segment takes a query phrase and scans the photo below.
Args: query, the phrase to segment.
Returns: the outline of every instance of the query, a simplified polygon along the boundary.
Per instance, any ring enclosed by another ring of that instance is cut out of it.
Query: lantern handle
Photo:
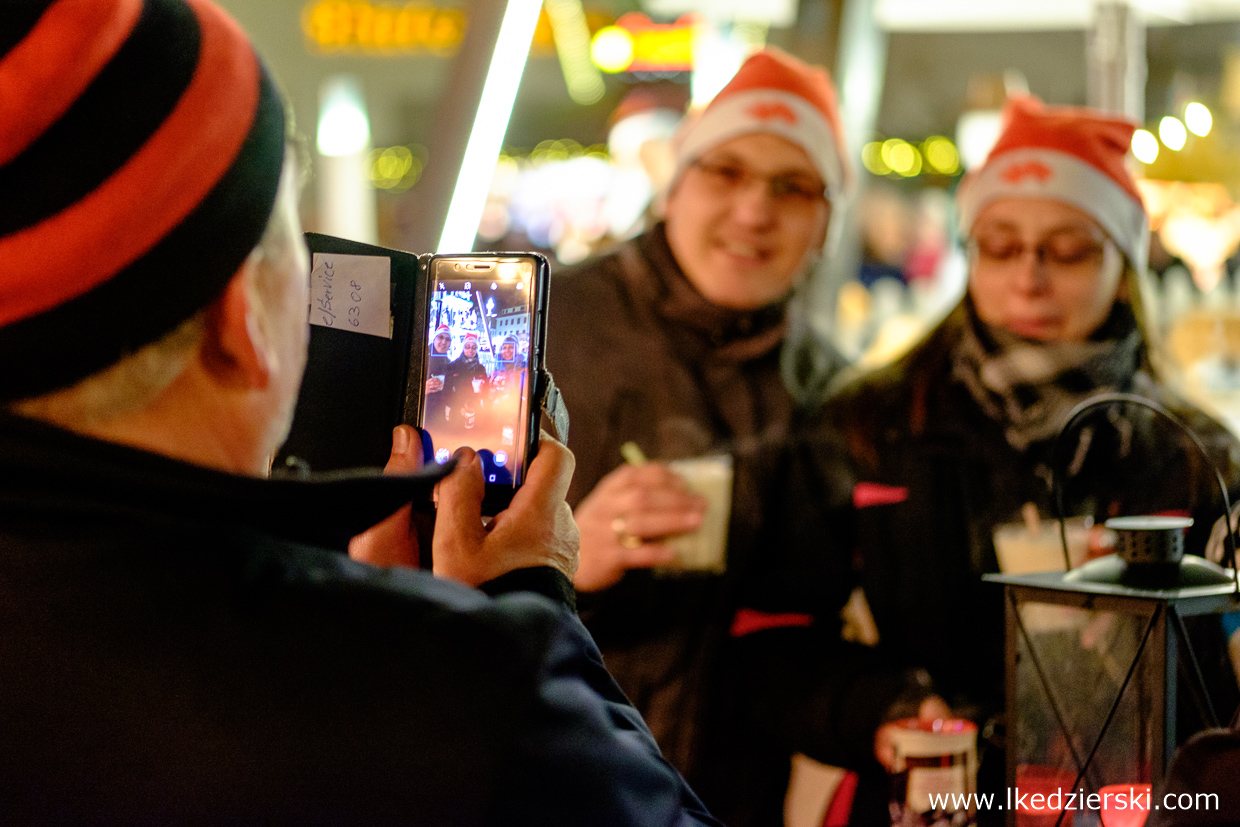
[[[1084,415],[1098,408],[1119,404],[1132,404],[1151,410],[1178,428],[1193,442],[1207,466],[1213,473],[1221,494],[1223,503],[1224,537],[1225,549],[1231,565],[1236,594],[1240,597],[1240,567],[1237,563],[1236,543],[1231,523],[1231,504],[1225,480],[1217,465],[1213,462],[1200,438],[1180,417],[1158,402],[1136,394],[1120,392],[1108,392],[1095,395],[1077,404],[1071,411],[1067,420],[1057,434],[1053,445],[1051,469],[1053,500],[1060,531],[1060,536],[1066,571],[1072,569],[1066,534],[1066,523],[1064,514],[1062,482],[1059,472],[1061,466],[1064,438]]]

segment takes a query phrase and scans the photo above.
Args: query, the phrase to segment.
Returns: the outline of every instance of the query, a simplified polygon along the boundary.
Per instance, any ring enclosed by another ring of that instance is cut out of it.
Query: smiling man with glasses
[[[750,133],[722,142],[686,166],[667,199],[665,223],[669,245],[687,278],[704,298],[721,307],[750,311],[784,299],[822,249],[831,210],[826,184],[803,148],[774,133]]]
[[[915,713],[927,690],[912,675],[846,667],[834,655],[840,643],[838,615],[851,590],[847,555],[778,541],[765,515],[788,479],[768,471],[790,428],[795,404],[780,375],[789,296],[822,251],[834,203],[847,181],[835,93],[825,72],[775,49],[754,54],[700,116],[690,116],[677,134],[674,174],[655,227],[616,250],[555,278],[547,359],[574,415],[571,445],[578,462],[569,497],[581,532],[581,564],[575,581],[584,618],[599,642],[610,669],[651,726],[662,748],[723,821],[734,826],[780,824],[791,753],[799,749],[844,762],[874,762],[874,730],[899,700]],[[710,523],[730,504],[726,546],[709,566],[689,564],[675,552],[675,538]],[[710,509],[668,462],[684,460],[726,482]],[[813,560],[794,559],[807,548]]]

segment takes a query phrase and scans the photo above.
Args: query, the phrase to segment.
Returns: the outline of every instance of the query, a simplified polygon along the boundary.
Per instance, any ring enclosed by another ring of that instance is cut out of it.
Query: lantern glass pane
[[[1157,623],[1080,787],[1071,787],[1082,765],[1094,747],[1138,651],[1149,622],[1150,614],[1131,614],[1030,602],[1019,604],[1021,622],[1029,638],[1017,633],[1016,698],[1017,718],[1009,747],[1016,750],[1017,784],[1023,791],[1037,785],[1091,793],[1108,784],[1150,782],[1158,735],[1163,725],[1163,682],[1161,628]]]

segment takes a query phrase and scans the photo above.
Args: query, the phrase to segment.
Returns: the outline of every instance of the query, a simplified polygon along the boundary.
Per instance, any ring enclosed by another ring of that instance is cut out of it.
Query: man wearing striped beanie
[[[574,462],[565,448],[546,439],[523,488],[487,532],[479,517],[484,486],[477,456],[463,449],[452,471],[298,481],[263,480],[287,428],[307,354],[308,267],[297,218],[297,162],[287,148],[281,99],[242,30],[208,0],[44,0],[0,5],[0,515],[0,820],[24,824],[713,824],[610,679],[571,606],[577,535],[564,497]],[[345,556],[351,538],[404,507],[404,525],[389,519],[364,536],[371,559],[408,551],[408,504],[438,483],[435,572],[374,568]],[[403,425],[394,433],[393,469],[410,469],[412,431]]]

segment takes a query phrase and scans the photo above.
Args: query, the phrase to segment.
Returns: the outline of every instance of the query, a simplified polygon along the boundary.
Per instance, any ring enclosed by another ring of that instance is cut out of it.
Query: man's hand
[[[581,564],[575,579],[576,589],[587,592],[604,589],[618,582],[627,570],[668,564],[674,561],[674,553],[661,539],[695,530],[701,526],[707,503],[705,499],[689,492],[683,479],[661,463],[651,462],[641,466],[625,465],[608,474],[578,506],[575,515],[581,534]]]
[[[457,468],[437,485],[438,505],[433,543],[434,573],[475,587],[509,572],[535,566],[551,566],[571,579],[578,565],[579,532],[565,499],[575,464],[572,452],[543,432],[539,451],[508,508],[495,516],[488,529],[482,523],[481,506],[485,488],[481,459],[468,447],[457,450]]]
[[[896,728],[894,722],[880,726],[875,735],[875,755],[879,762],[889,771],[893,771],[895,759],[895,750],[893,730]],[[925,722],[931,722],[952,717],[951,709],[942,698],[936,695],[932,695],[923,700],[918,710],[918,720]]]
[[[351,540],[349,546],[349,556],[358,561],[381,567],[398,565],[417,567],[419,562],[419,552],[416,535],[411,522],[411,505],[406,505],[396,512],[392,516]],[[409,425],[398,425],[393,432],[393,445],[389,460],[384,469],[384,474],[406,474],[416,472],[422,465],[421,442],[417,431]]]
[[[444,381],[438,376],[431,376],[426,379],[425,390],[426,393],[434,393],[442,390],[444,386]]]

